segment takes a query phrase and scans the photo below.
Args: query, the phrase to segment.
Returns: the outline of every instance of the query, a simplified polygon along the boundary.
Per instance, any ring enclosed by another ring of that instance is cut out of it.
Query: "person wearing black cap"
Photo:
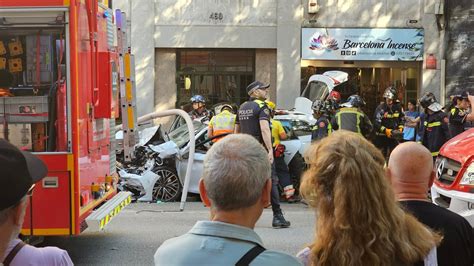
[[[468,111],[470,106],[472,107],[472,103],[469,97],[474,97],[474,96],[469,94],[469,92],[465,91],[460,94],[462,95],[455,96],[454,100],[457,104],[452,108],[450,109],[449,114],[449,131],[452,138],[461,133],[465,131],[465,123],[470,121],[474,121],[474,113]]]
[[[247,86],[247,92],[250,97],[250,99],[242,104],[239,109],[236,118],[234,132],[249,134],[258,140],[266,149],[268,154],[268,158],[272,164],[272,186],[271,201],[273,213],[273,219],[272,226],[275,228],[286,228],[290,226],[290,222],[285,219],[280,207],[278,187],[278,179],[275,168],[271,135],[271,126],[270,124],[271,112],[265,101],[268,96],[268,92],[269,84],[265,84],[259,81],[255,81]]]
[[[5,265],[72,265],[72,261],[66,251],[53,247],[37,248],[25,244],[17,237],[21,230],[25,213],[29,198],[37,182],[46,176],[47,172],[46,165],[37,157],[30,153],[21,151],[7,141],[0,139],[0,260]]]

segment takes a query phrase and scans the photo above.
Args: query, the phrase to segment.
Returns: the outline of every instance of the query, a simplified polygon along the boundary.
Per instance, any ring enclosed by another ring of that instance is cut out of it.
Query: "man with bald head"
[[[431,203],[427,196],[427,192],[433,183],[435,175],[432,157],[430,151],[422,145],[414,142],[406,142],[399,145],[392,151],[387,168],[387,173],[397,198],[405,210],[413,214],[418,220],[434,230],[440,232],[443,236],[443,240],[437,250],[438,265],[474,265],[474,237],[473,230],[469,223],[462,217],[455,213]]]

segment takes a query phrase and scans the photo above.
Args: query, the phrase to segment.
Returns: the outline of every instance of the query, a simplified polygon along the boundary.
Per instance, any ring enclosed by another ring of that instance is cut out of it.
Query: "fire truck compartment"
[[[66,41],[67,33],[64,9],[56,9],[33,11],[22,11],[14,9],[0,9],[0,63],[0,90],[0,104],[0,138],[4,138],[23,150],[38,152],[65,152],[70,151],[67,143],[71,140],[69,136],[67,97],[68,98],[66,58],[67,52]]]

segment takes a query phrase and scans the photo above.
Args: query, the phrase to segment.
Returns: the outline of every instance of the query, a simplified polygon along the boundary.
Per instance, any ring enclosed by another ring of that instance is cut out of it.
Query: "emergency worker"
[[[272,187],[271,200],[273,215],[272,227],[276,228],[286,228],[290,226],[290,222],[285,219],[280,207],[278,187],[278,179],[275,168],[270,123],[270,110],[265,101],[267,99],[269,84],[264,84],[259,81],[255,81],[248,85],[246,89],[250,99],[241,105],[238,111],[235,123],[235,133],[243,133],[251,135],[259,141],[266,149],[268,153],[268,158],[272,165]]]
[[[328,101],[324,102],[320,100],[315,100],[312,105],[313,115],[317,120],[316,124],[312,127],[312,135],[311,140],[313,141],[321,139],[327,136],[332,132],[332,126],[330,122],[329,113],[329,107],[330,103]]]
[[[467,91],[463,91],[460,96],[456,96],[454,100],[457,104],[452,108],[450,109],[449,114],[449,128],[450,136],[453,137],[465,131],[465,123],[469,121],[474,121],[474,113],[469,113],[469,106],[472,110],[472,103],[469,98],[469,94]]]
[[[375,110],[374,129],[376,133],[375,144],[382,152],[386,158],[388,158],[392,150],[396,147],[403,136],[404,115],[402,107],[400,103],[396,98],[397,93],[395,89],[391,87],[388,87],[383,94],[384,100]]]
[[[449,120],[446,113],[443,112],[441,104],[438,103],[433,93],[426,93],[419,101],[421,106],[425,109],[424,125],[422,133],[420,131],[421,139],[421,143],[429,150],[434,160],[438,154],[441,147],[446,141],[450,139],[449,128],[448,124]]]
[[[331,125],[334,130],[339,130],[339,129],[351,131],[362,135],[368,137],[371,132],[373,128],[371,121],[368,117],[361,109],[365,105],[365,101],[358,95],[353,95],[348,98],[346,103],[342,104],[339,110],[331,120]]]
[[[276,106],[272,101],[267,100],[265,101],[271,112],[271,122],[272,142],[274,153],[274,158],[276,173],[278,177],[279,182],[283,189],[283,195],[288,202],[293,202],[295,201],[293,197],[295,192],[295,190],[292,183],[289,169],[284,159],[285,145],[281,144],[281,140],[289,139],[280,121],[273,119],[275,114]]]
[[[341,94],[337,91],[333,90],[329,93],[328,100],[333,100],[336,104],[340,104],[341,100]]]
[[[208,138],[210,138],[221,135],[233,133],[235,124],[236,115],[231,111],[233,110],[232,106],[228,104],[222,105],[220,113],[212,117],[208,126]],[[224,137],[224,136],[212,139],[213,142],[216,142]]]
[[[193,120],[196,119],[201,119],[202,122],[208,121],[212,118],[213,114],[210,110],[206,109],[206,102],[205,98],[201,95],[195,95],[191,97],[190,101],[193,109],[189,114]]]

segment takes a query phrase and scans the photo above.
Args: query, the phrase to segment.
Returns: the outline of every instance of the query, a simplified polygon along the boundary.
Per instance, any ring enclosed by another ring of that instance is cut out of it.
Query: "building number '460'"
[[[219,12],[212,12],[209,17],[209,19],[214,20],[223,20],[223,13]]]

